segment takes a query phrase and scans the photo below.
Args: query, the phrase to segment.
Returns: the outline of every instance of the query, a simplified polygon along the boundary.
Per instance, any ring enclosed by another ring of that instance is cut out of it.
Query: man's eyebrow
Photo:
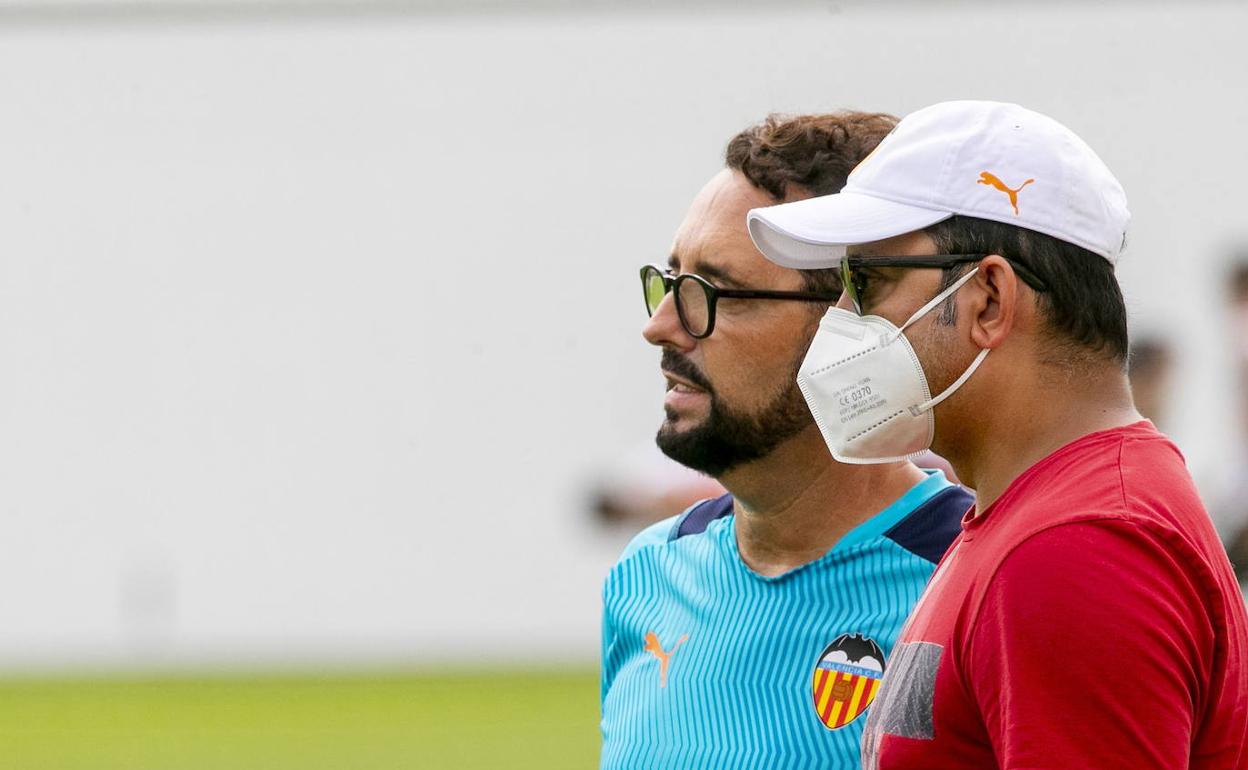
[[[740,281],[733,276],[726,268],[720,267],[713,264],[702,263],[698,266],[697,273],[705,278],[712,279],[715,283],[730,285],[739,287],[743,285]]]
[[[685,271],[694,273],[715,283],[740,287],[745,285],[731,274],[728,269],[711,263],[697,263],[695,269]],[[679,272],[680,261],[674,253],[668,258],[668,268],[674,273]]]

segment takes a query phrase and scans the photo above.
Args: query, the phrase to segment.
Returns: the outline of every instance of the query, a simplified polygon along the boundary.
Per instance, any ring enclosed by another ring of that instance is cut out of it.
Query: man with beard
[[[1016,105],[969,101],[938,104],[909,115],[853,173],[842,193],[750,212],[750,232],[767,257],[790,267],[840,266],[845,295],[823,320],[798,374],[803,391],[833,454],[867,463],[933,446],[977,492],[977,501],[902,633],[863,733],[863,766],[869,770],[931,768],[950,770],[1095,768],[1235,770],[1248,767],[1248,619],[1238,585],[1177,448],[1134,409],[1127,374],[1127,311],[1113,268],[1123,248],[1129,215],[1122,186],[1092,149],[1062,124]],[[842,394],[870,384],[873,400],[863,409],[846,411]],[[1176,299],[1191,288],[1175,283]]]
[[[660,366],[669,384],[657,443],[667,455],[720,481],[731,494],[700,504],[637,535],[605,580],[602,676],[602,768],[848,768],[857,766],[862,719],[874,696],[901,624],[954,534],[972,498],[937,471],[923,471],[906,460],[872,467],[837,463],[829,453],[795,383],[796,372],[821,316],[841,292],[835,270],[801,272],[772,265],[752,246],[744,223],[749,209],[840,190],[848,173],[894,125],[895,119],[879,114],[840,113],[769,120],[738,135],[728,145],[725,168],[699,192],[677,234],[668,264],[643,267],[641,280],[651,318],[643,333],[662,353]]]

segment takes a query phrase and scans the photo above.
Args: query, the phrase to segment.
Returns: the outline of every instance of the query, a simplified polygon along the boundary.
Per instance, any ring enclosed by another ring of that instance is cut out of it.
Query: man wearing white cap
[[[754,210],[746,217],[753,240],[768,258],[783,266],[810,269],[839,265],[847,289],[838,306],[828,311],[798,373],[799,385],[834,456],[850,464],[895,461],[931,447],[949,459],[960,478],[977,492],[977,501],[902,632],[863,736],[865,768],[1240,768],[1248,766],[1248,621],[1238,585],[1176,447],[1134,410],[1126,374],[1126,312],[1114,271],[1129,217],[1122,187],[1094,152],[1062,124],[1012,104],[953,101],[908,115],[853,173],[842,193]]]

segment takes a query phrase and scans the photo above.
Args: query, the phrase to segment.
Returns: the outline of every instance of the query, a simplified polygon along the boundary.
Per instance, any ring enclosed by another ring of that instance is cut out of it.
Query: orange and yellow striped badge
[[[858,634],[843,634],[825,649],[814,669],[812,680],[813,705],[820,720],[828,729],[838,729],[852,722],[866,710],[877,694],[884,671],[884,655],[875,641]]]

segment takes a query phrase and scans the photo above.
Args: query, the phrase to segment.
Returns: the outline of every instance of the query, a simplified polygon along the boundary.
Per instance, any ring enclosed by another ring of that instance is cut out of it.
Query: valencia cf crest
[[[814,669],[812,683],[813,706],[822,723],[829,729],[838,729],[850,723],[864,712],[874,699],[878,691],[885,667],[885,656],[875,641],[860,634],[842,634],[824,650]]]

